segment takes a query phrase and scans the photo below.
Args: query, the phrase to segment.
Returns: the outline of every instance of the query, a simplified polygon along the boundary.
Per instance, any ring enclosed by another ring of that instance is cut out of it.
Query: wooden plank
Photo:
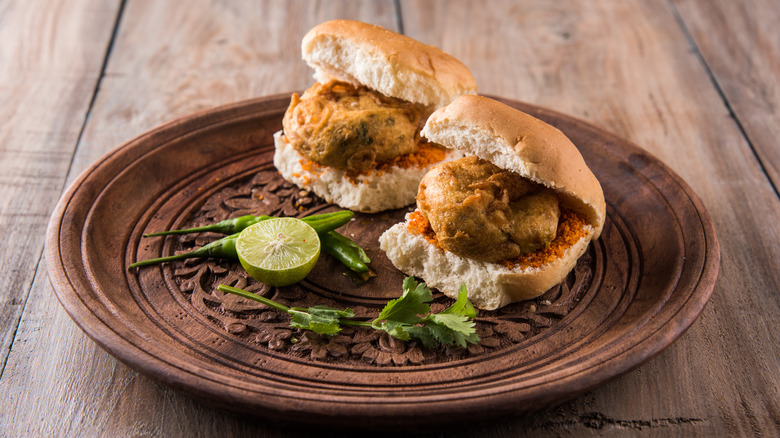
[[[303,35],[315,24],[333,18],[353,18],[395,28],[393,2],[287,2],[279,0],[222,5],[205,0],[186,8],[171,2],[155,2],[144,0],[131,0],[127,5],[117,45],[117,53],[108,63],[102,88],[108,91],[98,95],[94,122],[88,125],[85,134],[86,141],[80,144],[74,163],[75,169],[84,169],[111,148],[163,123],[194,112],[245,99],[306,88],[313,83],[312,70],[301,60],[300,45]],[[143,26],[136,25],[136,20],[143,22]]]
[[[73,160],[69,183],[108,150],[168,120],[199,110],[244,99],[305,88],[312,84],[311,71],[300,58],[300,40],[306,31],[319,22],[336,18],[349,18],[376,23],[397,30],[392,1],[291,2],[283,0],[233,2],[191,1],[184,8],[179,1],[127,0],[117,36],[94,106]],[[36,275],[0,387],[0,436],[117,436],[140,435],[171,436],[234,435],[262,437],[279,435],[279,429],[255,418],[247,420],[196,403],[157,384],[113,359],[84,335],[57,304],[44,267]],[[88,28],[103,22],[113,24],[113,17],[81,17],[91,9],[81,6],[51,10]],[[40,233],[26,231],[19,236],[40,235],[42,240],[47,216],[61,190],[61,181],[51,193],[51,199],[39,217]],[[99,64],[105,51],[91,49],[77,55]],[[60,45],[79,48],[75,36],[61,35]],[[88,102],[95,82],[81,90],[80,96]],[[30,3],[29,14],[41,13],[44,5]],[[67,150],[55,159],[68,163],[72,152]],[[55,150],[50,144],[40,147],[39,156]],[[63,130],[59,127],[47,132],[59,135]],[[38,257],[41,247],[28,251]],[[39,103],[52,92],[39,96]],[[19,185],[34,182],[31,177]]]
[[[735,2],[715,2],[696,0],[674,0],[686,28],[690,33],[696,46],[729,103],[731,109],[741,125],[777,191],[780,186],[780,150],[777,146],[777,140],[780,136],[779,110],[780,106],[780,88],[777,83],[780,73],[780,7],[775,0],[751,0]]]
[[[46,5],[30,2],[0,2],[0,100],[0,191],[0,238],[5,248],[0,255],[0,337],[0,371],[4,365],[41,256],[48,217],[60,195],[101,68],[111,35],[119,2],[104,2],[88,0],[57,0]]]
[[[723,258],[719,283],[707,308],[687,334],[657,358],[637,370],[558,409],[483,430],[486,435],[519,435],[530,430],[541,435],[595,435],[611,432],[652,435],[773,435],[780,418],[779,344],[772,328],[780,319],[780,304],[776,292],[780,287],[780,246],[776,245],[780,224],[770,219],[780,215],[780,204],[770,183],[696,53],[692,52],[673,10],[665,2],[615,1],[491,2],[490,7],[470,2],[401,2],[403,24],[407,34],[440,47],[460,58],[473,70],[481,91],[543,105],[590,121],[640,145],[665,161],[692,186],[706,204],[718,230]],[[771,77],[772,71],[755,72],[756,77]]]
[[[687,179],[704,199],[719,229],[724,257],[720,284],[701,318],[682,339],[649,364],[573,402],[529,418],[480,427],[480,436],[549,435],[578,434],[717,435],[771,434],[778,418],[777,341],[768,331],[777,323],[778,255],[776,226],[760,219],[778,216],[777,202],[767,182],[695,55],[691,54],[672,12],[661,2],[604,2],[545,4],[498,2],[489,5],[442,2],[402,5],[406,32],[429,43],[440,45],[472,66],[484,91],[534,102],[584,118],[629,138],[659,156]],[[311,10],[299,3],[263,3],[264,11],[252,12],[247,4],[188,4],[188,11],[178,11],[181,5],[129,1],[119,40],[84,137],[70,179],[108,149],[176,115],[241,98],[306,87],[309,73],[295,55],[278,63],[278,76],[263,69],[283,45],[297,46],[298,41],[279,43],[280,26],[300,26],[301,34],[314,23],[340,15],[393,25],[392,10],[386,4],[316,4]],[[0,435],[18,436],[53,435],[211,435],[268,436],[297,435],[289,430],[206,408],[157,385],[115,361],[86,338],[55,303],[43,268],[37,275],[0,387]],[[239,61],[217,54],[225,44],[237,53],[258,38],[257,46],[276,48],[266,52],[256,49]],[[474,436],[475,429],[465,428],[448,436]],[[506,35],[502,42],[484,35]],[[184,50],[188,44],[209,50]],[[0,19],[6,18],[7,5],[3,5]]]

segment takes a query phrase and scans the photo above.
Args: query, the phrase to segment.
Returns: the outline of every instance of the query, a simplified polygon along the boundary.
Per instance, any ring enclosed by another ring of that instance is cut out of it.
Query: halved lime
[[[284,286],[296,283],[304,279],[313,268],[319,257],[321,245],[319,237],[312,227],[299,219],[291,218],[273,218],[253,225],[243,230],[237,239],[236,248],[239,260],[241,264],[250,276],[259,281],[272,286]]]

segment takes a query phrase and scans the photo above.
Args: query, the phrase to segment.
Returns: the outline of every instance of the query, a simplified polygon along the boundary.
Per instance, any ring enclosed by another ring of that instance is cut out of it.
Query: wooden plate
[[[573,140],[602,184],[608,206],[605,230],[565,281],[538,299],[479,314],[477,326],[482,342],[469,348],[423,349],[365,329],[350,329],[333,338],[290,330],[286,316],[214,289],[218,283],[234,284],[292,305],[326,304],[337,307],[353,307],[358,315],[375,316],[386,301],[399,295],[403,275],[394,269],[378,247],[377,236],[404,216],[406,209],[373,215],[358,215],[345,231],[367,249],[378,276],[360,287],[353,286],[337,263],[324,255],[306,281],[292,287],[268,288],[249,279],[236,262],[197,260],[127,271],[127,265],[136,260],[179,252],[206,243],[217,236],[208,234],[185,237],[142,238],[144,232],[202,224],[242,214],[302,215],[334,208],[280,179],[273,166],[272,134],[280,128],[289,93],[242,102],[176,120],[116,148],[89,168],[62,197],[49,223],[46,254],[50,277],[58,298],[75,322],[96,342],[119,359],[152,378],[210,404],[277,419],[309,423],[337,423],[354,427],[431,426],[461,418],[471,421],[528,412],[569,399],[643,363],[669,345],[692,324],[711,295],[719,268],[719,249],[712,222],[694,192],[666,166],[636,146],[581,121],[532,105],[503,100],[560,128]],[[437,293],[434,311],[448,304],[448,299]]]

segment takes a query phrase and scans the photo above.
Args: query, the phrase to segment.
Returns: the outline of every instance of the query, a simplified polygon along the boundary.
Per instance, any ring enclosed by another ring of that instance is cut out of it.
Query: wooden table
[[[722,257],[720,277],[708,306],[686,334],[661,354],[635,370],[570,402],[524,417],[437,433],[431,436],[608,435],[653,436],[771,436],[780,432],[780,342],[776,330],[780,317],[780,201],[777,194],[780,175],[780,3],[773,0],[563,1],[248,1],[54,0],[46,2],[0,0],[0,241],[6,242],[0,265],[0,436],[307,436],[306,432],[210,408],[154,382],[114,359],[84,335],[58,304],[49,281],[43,251],[47,221],[61,193],[84,169],[112,148],[166,121],[217,105],[309,87],[312,72],[300,59],[300,39],[311,26],[331,18],[349,18],[376,23],[437,46],[459,58],[472,69],[482,92],[536,104],[578,117],[636,143],[666,163],[693,187],[712,216],[720,242]]]

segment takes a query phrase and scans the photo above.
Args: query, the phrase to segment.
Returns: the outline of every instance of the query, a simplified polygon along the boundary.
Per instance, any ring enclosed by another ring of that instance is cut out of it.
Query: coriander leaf
[[[417,340],[421,342],[425,347],[430,348],[436,348],[436,342],[430,331],[427,327],[414,325],[415,326],[405,326],[404,329],[408,335]]]
[[[342,328],[340,327],[338,322],[332,323],[324,323],[316,321],[311,321],[308,329],[316,333],[321,334],[332,336],[338,334]]]
[[[335,309],[327,308],[313,308],[306,310],[298,308],[293,308],[288,311],[292,317],[291,326],[298,328],[310,330],[320,334],[334,335],[341,331],[339,316],[342,312]]]
[[[471,318],[476,318],[476,311],[475,309],[468,299],[468,292],[465,284],[461,284],[456,302],[448,308],[439,314],[451,314],[462,315]]]
[[[439,324],[434,321],[429,321],[425,324],[424,328],[428,330],[433,339],[438,343],[444,345],[451,345],[454,341],[454,336],[452,331],[448,327]]]
[[[350,308],[342,309],[344,310],[337,309],[322,305],[317,305],[309,308],[305,310],[312,315],[316,315],[323,318],[331,318],[335,319],[344,318],[351,318],[355,316],[354,311]],[[297,308],[293,308],[296,310],[302,310]]]
[[[434,348],[437,344],[467,346],[467,343],[479,343],[480,337],[476,334],[474,318],[477,312],[467,298],[466,286],[461,286],[458,298],[454,304],[439,314],[430,314],[431,309],[429,303],[432,299],[432,291],[423,283],[419,283],[412,277],[407,277],[403,284],[403,292],[401,297],[388,303],[377,318],[373,322],[351,320],[354,316],[354,310],[347,308],[342,310],[320,305],[307,308],[290,308],[267,298],[229,286],[221,285],[217,288],[224,292],[234,294],[263,303],[279,311],[288,313],[292,316],[291,327],[314,331],[321,334],[334,335],[340,332],[343,325],[370,327],[377,330],[383,330],[391,336],[406,341],[414,339],[422,343],[425,347]]]
[[[401,297],[390,301],[383,309],[375,321],[380,321],[384,320],[401,322],[408,324],[416,324],[420,319],[419,315],[430,313],[430,307],[427,303],[432,300],[432,293],[428,287],[423,283],[417,283],[413,277],[406,277],[403,284],[403,293]]]
[[[292,318],[290,326],[298,328],[307,329],[311,326],[311,315],[305,312],[297,310],[290,309],[288,312]]]
[[[384,321],[383,323],[377,324],[372,325],[373,328],[384,331],[389,334],[389,335],[401,340],[407,341],[411,340],[411,336],[407,329],[414,326],[406,324],[393,321]]]
[[[428,323],[428,321],[432,321],[438,324],[443,325],[454,331],[462,333],[473,333],[475,330],[475,322],[462,315],[446,314],[438,313],[440,314],[432,314],[427,316],[423,321],[423,323]]]
[[[463,340],[459,342],[459,346],[460,345],[464,347],[466,342],[470,343],[475,344],[479,343],[480,339],[480,336],[475,332],[468,335],[467,335],[460,333],[456,336],[457,338]]]
[[[459,346],[465,348],[467,347],[467,343],[471,343],[475,344],[479,342],[480,338],[475,332],[469,335],[465,335],[459,332],[453,332],[454,340],[454,344]]]
[[[432,323],[439,327],[446,327],[451,332],[452,338],[452,342],[441,342],[444,343],[454,343],[462,347],[466,347],[466,341],[477,343],[480,337],[476,335],[475,322],[467,317],[462,315],[446,314],[439,313],[430,315],[422,321],[427,327]]]

